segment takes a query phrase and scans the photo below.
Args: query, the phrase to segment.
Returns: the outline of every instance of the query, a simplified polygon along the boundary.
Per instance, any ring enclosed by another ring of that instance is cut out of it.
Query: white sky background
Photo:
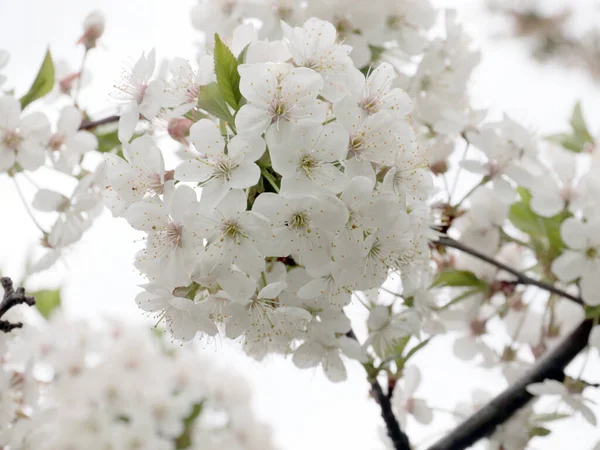
[[[19,96],[26,91],[37,70],[49,42],[55,60],[66,59],[73,71],[79,66],[84,51],[74,45],[81,32],[82,19],[93,9],[101,9],[108,18],[101,48],[90,52],[86,66],[93,72],[91,88],[83,91],[80,102],[96,119],[117,111],[107,96],[125,63],[137,59],[141,52],[156,46],[158,57],[180,56],[193,59],[198,34],[190,25],[189,12],[194,0],[15,0],[0,0],[0,47],[11,52],[11,60],[4,72],[10,79],[5,87],[15,87]],[[204,350],[246,377],[252,385],[257,412],[272,425],[281,450],[329,449],[378,450],[384,448],[378,439],[379,409],[369,398],[363,368],[350,364],[349,380],[338,385],[328,382],[320,370],[299,370],[288,360],[272,356],[259,364],[240,354],[233,344],[218,342],[206,345]],[[489,39],[490,32],[499,22],[483,14],[483,0],[437,0],[437,6],[455,5],[477,44],[483,48],[483,61],[472,83],[473,98],[479,106],[490,106],[496,115],[505,112],[543,134],[566,130],[572,105],[581,98],[591,130],[597,131],[596,117],[600,117],[600,87],[581,72],[534,64],[519,43]],[[93,317],[109,314],[133,320],[142,320],[133,300],[142,281],[132,266],[133,255],[140,245],[139,238],[122,219],[116,221],[106,212],[68,256],[60,267],[31,280],[29,289],[63,286],[64,303],[71,315]],[[451,353],[449,340],[434,340],[416,361],[423,371],[424,379],[419,392],[435,407],[452,409],[457,402],[469,400],[471,389],[479,387],[494,393],[503,388],[499,376],[476,368],[475,364],[457,363]],[[0,270],[16,278],[21,273],[28,249],[35,247],[38,232],[27,217],[10,180],[0,176]],[[532,449],[589,449],[600,437],[600,432],[577,418],[558,425],[551,437],[534,443]],[[409,434],[417,444],[437,430],[450,429],[454,421],[440,412],[428,430],[409,421]],[[599,382],[598,365],[594,364],[585,371],[590,381]],[[33,175],[42,185],[54,182],[43,173]],[[593,1],[578,0],[577,7],[592,9]],[[589,14],[583,14],[580,26],[593,26]],[[28,197],[35,192],[22,184]]]

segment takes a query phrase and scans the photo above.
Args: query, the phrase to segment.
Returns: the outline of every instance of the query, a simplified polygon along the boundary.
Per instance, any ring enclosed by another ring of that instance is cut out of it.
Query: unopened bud
[[[65,94],[70,95],[75,83],[79,78],[80,77],[80,73],[75,73],[68,75],[59,80],[59,88],[61,92],[61,93]]]
[[[84,44],[86,50],[88,50],[96,47],[98,38],[99,39],[104,32],[105,24],[105,15],[99,11],[94,11],[88,15],[84,21],[84,33],[77,42]]]
[[[509,362],[514,361],[516,358],[516,350],[509,346],[506,346],[502,354],[501,359],[502,361]]]
[[[448,170],[448,165],[446,161],[438,161],[438,162],[431,164],[430,167],[431,172],[435,175],[443,174],[444,173]]]
[[[486,330],[486,321],[484,320],[472,320],[470,324],[471,331],[473,336],[480,336],[484,334]]]
[[[181,117],[182,118],[174,118],[169,120],[168,127],[168,132],[171,137],[175,140],[179,142],[187,145],[187,139],[186,139],[189,135],[189,130],[193,123],[190,119],[185,118]]]
[[[546,352],[547,348],[546,344],[544,342],[540,342],[540,343],[536,345],[531,347],[531,350],[535,359],[537,360],[538,359]]]

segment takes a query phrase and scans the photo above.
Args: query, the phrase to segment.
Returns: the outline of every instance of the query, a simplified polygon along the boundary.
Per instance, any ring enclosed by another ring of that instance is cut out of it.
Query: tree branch
[[[102,125],[116,122],[119,120],[120,116],[116,115],[113,115],[108,117],[94,121],[86,120],[82,121],[81,126],[80,124],[79,130],[88,130],[96,127]]]
[[[387,395],[384,393],[382,388],[377,379],[370,380],[372,394],[379,405],[381,409],[381,415],[386,425],[387,433],[393,444],[395,450],[410,450],[411,448],[408,436],[402,430],[392,410],[391,402],[392,390],[389,391]],[[359,342],[353,330],[351,330],[345,335],[348,337]]]
[[[32,297],[25,296],[25,290],[21,287],[15,291],[13,287],[13,283],[11,279],[7,277],[2,277],[0,280],[1,285],[4,289],[4,296],[2,301],[0,304],[0,319],[14,306],[25,303],[29,306],[35,305],[35,299]],[[9,332],[16,328],[20,328],[24,325],[21,322],[11,323],[5,320],[0,320],[0,332],[8,333]]]
[[[433,242],[434,244],[459,250],[507,272],[515,276],[518,284],[535,286],[539,288],[568,299],[583,306],[583,302],[581,298],[568,293],[549,284],[529,277],[515,269],[493,258],[465,245],[448,236],[441,236],[438,240]]]
[[[411,448],[408,436],[402,431],[398,422],[392,411],[391,402],[391,392],[387,396],[383,391],[382,387],[376,379],[371,384],[372,391],[381,409],[381,415],[386,425],[387,433],[393,444],[395,450],[410,450]]]
[[[593,325],[593,320],[589,319],[584,321],[574,330],[557,346],[551,351],[530,371],[456,428],[448,435],[433,445],[427,450],[462,450],[470,447],[480,439],[492,434],[498,426],[510,419],[518,409],[522,408],[534,397],[526,391],[527,385],[549,379],[563,381],[565,376],[564,371],[565,367],[587,346],[589,335]]]

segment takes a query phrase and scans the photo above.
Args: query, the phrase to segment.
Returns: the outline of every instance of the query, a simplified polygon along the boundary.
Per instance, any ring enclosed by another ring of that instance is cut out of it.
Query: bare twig
[[[593,325],[593,320],[589,319],[584,321],[574,330],[555,348],[546,355],[534,368],[456,428],[448,435],[429,448],[428,450],[460,450],[468,448],[475,444],[478,440],[492,434],[498,426],[510,419],[518,410],[526,405],[533,397],[525,388],[530,384],[540,382],[546,379],[558,380],[562,382],[565,378],[564,369],[587,345],[590,332]]]
[[[25,291],[23,287],[17,288],[15,292],[13,287],[13,283],[11,279],[7,277],[2,277],[0,280],[1,285],[4,289],[4,296],[2,301],[0,304],[0,319],[14,306],[25,303],[29,306],[35,305],[35,300],[33,297],[25,296]],[[11,323],[5,320],[0,320],[0,332],[8,333],[9,332],[16,328],[20,328],[24,325],[21,322]]]
[[[381,415],[386,425],[387,433],[393,444],[395,450],[410,450],[411,448],[408,436],[402,430],[392,410],[391,401],[393,391],[391,388],[386,395],[376,378],[369,381],[371,385],[371,390],[372,394],[379,405],[381,410]],[[358,340],[353,330],[350,330],[346,335],[352,339],[358,341]]]
[[[84,120],[81,124],[79,129],[82,130],[87,130],[92,129],[98,126],[106,124],[113,123],[117,122],[119,120],[120,116],[116,115],[113,115],[108,117],[94,121],[86,120]]]
[[[391,391],[386,395],[378,381],[374,379],[371,383],[372,392],[381,410],[381,415],[386,425],[388,437],[390,438],[395,450],[410,450],[411,448],[407,434],[403,432],[396,418],[393,413],[391,405]]]
[[[517,270],[493,258],[463,244],[447,236],[443,236],[433,243],[440,246],[454,248],[459,250],[490,264],[515,276],[518,284],[535,286],[539,288],[568,299],[583,306],[583,302],[581,298],[559,289],[552,285],[529,277]]]

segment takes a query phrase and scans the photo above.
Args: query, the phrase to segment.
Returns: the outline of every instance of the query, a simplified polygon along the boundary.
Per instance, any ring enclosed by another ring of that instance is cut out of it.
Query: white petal
[[[38,111],[30,114],[21,119],[20,128],[21,134],[27,139],[35,140],[41,143],[49,139],[51,133],[50,128],[50,124],[46,116]]]
[[[404,388],[407,396],[412,397],[421,382],[421,374],[420,370],[417,366],[411,365],[406,368],[404,372],[405,387]]]
[[[288,284],[284,281],[279,282],[275,282],[268,285],[261,289],[258,295],[258,298],[273,299],[277,297],[283,290],[287,288]]]
[[[120,142],[124,144],[128,143],[134,133],[139,117],[139,113],[137,107],[133,106],[126,109],[122,112],[119,119],[118,130],[118,137]]]
[[[589,337],[589,345],[590,345],[600,350],[600,325],[597,325],[593,327]]]
[[[315,342],[309,341],[303,344],[295,350],[292,360],[296,367],[303,369],[317,366],[321,361],[324,356],[325,352],[323,347]]]
[[[328,379],[333,382],[340,382],[345,380],[347,376],[346,369],[344,364],[342,360],[337,351],[331,350],[326,353],[325,357],[322,362],[323,369]]]
[[[190,139],[199,153],[207,155],[212,158],[219,158],[223,153],[225,144],[220,132],[219,125],[207,119],[202,119],[190,127]]]
[[[579,252],[567,250],[553,261],[551,267],[553,273],[563,282],[569,282],[581,276],[584,270],[586,261],[585,255]]]
[[[581,250],[586,248],[588,231],[585,226],[580,220],[571,217],[566,219],[561,225],[561,236],[565,244],[572,249]]]
[[[62,134],[64,136],[70,136],[76,134],[81,124],[82,118],[81,112],[78,108],[71,106],[66,106],[61,112],[61,114],[57,124],[57,132]]]
[[[21,110],[20,101],[14,97],[8,95],[0,97],[0,129],[10,129],[8,130],[16,129],[19,125]]]

